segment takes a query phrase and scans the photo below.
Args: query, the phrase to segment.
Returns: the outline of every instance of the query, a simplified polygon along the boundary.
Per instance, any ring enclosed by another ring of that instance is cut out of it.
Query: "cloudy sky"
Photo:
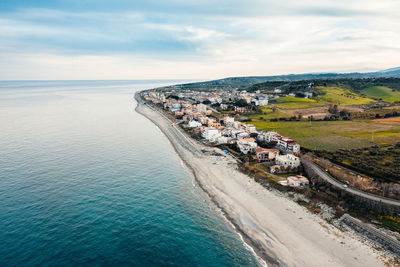
[[[400,0],[286,0],[282,1],[270,0],[220,0],[216,1],[206,0],[130,0],[2,0],[0,4],[0,80],[33,79],[140,79],[162,78],[209,79],[221,77],[334,71],[373,70],[400,66]]]

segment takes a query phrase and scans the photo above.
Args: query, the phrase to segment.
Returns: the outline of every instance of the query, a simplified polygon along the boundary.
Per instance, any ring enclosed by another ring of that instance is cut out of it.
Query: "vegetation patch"
[[[369,147],[357,149],[342,149],[335,151],[317,151],[315,152],[318,156],[326,158],[354,170],[372,176],[370,177],[378,178],[385,181],[398,182],[400,181],[400,143],[397,144],[380,146],[376,145]]]
[[[400,125],[387,125],[372,121],[365,120],[343,121],[272,121],[274,122],[260,120],[255,116],[250,123],[254,124],[259,129],[270,131],[276,131],[283,135],[288,136],[295,139],[302,147],[313,150],[318,149],[322,149],[330,151],[334,151],[340,149],[350,149],[366,147],[376,144],[394,144],[400,141]]]
[[[271,119],[288,118],[291,116],[287,114],[282,112],[277,109],[273,109],[269,107],[265,106],[264,107],[260,107],[261,111],[260,113],[248,115],[249,118],[253,120],[266,121]]]
[[[284,96],[286,97],[281,97],[271,102],[275,107],[282,109],[300,109],[318,107],[326,105],[326,103],[321,103],[314,99],[301,98],[289,96]]]
[[[372,86],[362,90],[361,92],[369,97],[373,98],[374,99],[383,101],[391,103],[398,102],[400,101],[400,91],[384,86]]]
[[[362,97],[355,93],[349,90],[338,87],[320,87],[322,86],[318,87],[317,88],[326,94],[322,95],[321,95],[317,97],[318,100],[336,104],[341,105],[360,105],[369,103],[375,101],[369,98],[363,97]]]
[[[366,147],[373,145],[374,143],[366,140],[351,138],[343,136],[337,135],[331,135],[326,137],[316,137],[300,138],[296,140],[306,148],[313,150],[323,150],[334,151],[340,149],[350,149]]]

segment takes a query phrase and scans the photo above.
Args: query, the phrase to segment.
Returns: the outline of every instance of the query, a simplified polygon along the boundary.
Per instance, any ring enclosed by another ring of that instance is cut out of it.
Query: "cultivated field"
[[[274,99],[275,103],[270,103],[280,109],[300,109],[318,107],[326,105],[326,103],[318,102],[317,100],[313,99],[299,98],[288,96],[284,97],[281,97],[275,100]]]
[[[360,105],[369,103],[374,101],[373,99],[362,97],[357,94],[345,89],[337,87],[319,87],[317,88],[326,94],[317,97],[318,102],[333,103],[339,105]]]
[[[386,102],[393,103],[397,101],[400,101],[400,91],[395,91],[385,86],[373,86],[362,90],[362,93],[366,94],[366,95],[375,99],[381,99],[381,100]]]
[[[344,121],[312,121],[311,123],[307,121],[281,121],[273,122],[254,119],[250,123],[254,124],[259,129],[268,130],[275,130],[281,134],[288,136],[296,140],[299,144],[308,149],[327,150],[333,151],[339,149],[349,149],[367,147],[376,144],[394,144],[400,141],[400,124],[383,124],[379,122],[366,120]]]
[[[377,119],[373,121],[376,122],[386,124],[400,124],[400,117],[391,117],[391,118]]]

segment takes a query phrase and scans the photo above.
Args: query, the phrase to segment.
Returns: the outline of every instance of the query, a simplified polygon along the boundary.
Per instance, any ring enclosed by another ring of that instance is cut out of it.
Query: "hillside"
[[[270,92],[277,88],[281,89],[283,93],[287,94],[291,93],[301,97],[307,92],[313,93],[314,98],[318,100],[343,105],[355,105],[366,104],[373,101],[384,101],[389,103],[400,102],[400,78],[374,78],[352,79],[321,79],[294,81],[287,82],[279,81],[266,82],[252,85],[245,89],[251,92],[257,91]]]
[[[262,83],[267,82],[289,82],[307,80],[320,80],[343,79],[354,79],[377,78],[390,78],[388,77],[400,78],[400,67],[375,72],[361,73],[356,72],[350,73],[316,73],[294,74],[284,75],[262,76],[236,77],[232,77],[221,79],[204,82],[190,83],[179,85],[183,88],[192,89],[202,89],[204,90],[216,88],[245,88],[253,85]]]
[[[392,103],[393,103],[400,100],[400,91],[384,86],[372,86],[362,90],[361,92],[369,97],[387,102]]]

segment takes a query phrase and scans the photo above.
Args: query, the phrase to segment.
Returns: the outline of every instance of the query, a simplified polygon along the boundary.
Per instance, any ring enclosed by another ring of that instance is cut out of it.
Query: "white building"
[[[305,98],[312,98],[313,97],[313,93],[311,92],[304,92]]]
[[[229,139],[230,138],[223,136],[221,136],[217,138],[216,141],[218,144],[227,144]]]
[[[170,110],[173,111],[180,111],[181,107],[181,104],[179,103],[173,103],[171,106]]]
[[[252,124],[245,124],[245,128],[248,132],[253,133],[257,132],[257,131],[256,127]]]
[[[201,123],[197,121],[191,120],[190,122],[189,120],[188,127],[193,128],[197,128],[202,126],[202,125]]]
[[[279,154],[279,150],[275,149],[268,149],[259,147],[255,150],[256,154],[256,157],[258,161],[265,161],[269,162],[275,160],[275,159]]]
[[[287,177],[287,185],[294,187],[305,187],[309,185],[309,181],[306,177],[299,175],[297,176],[293,176]]]
[[[240,131],[235,133],[235,137],[238,139],[242,139],[250,137],[249,136],[248,132],[244,131]]]
[[[207,106],[204,104],[198,104],[196,107],[196,109],[197,111],[202,113],[205,114],[207,110]]]
[[[269,132],[264,132],[258,135],[257,138],[258,141],[266,143],[270,143],[272,140],[273,142],[272,137],[275,135],[277,135],[277,132],[273,131],[267,131]]]
[[[208,122],[208,117],[204,116],[200,116],[199,118],[198,116],[198,120],[203,124],[207,124]]]
[[[220,109],[224,110],[228,109],[228,105],[226,104],[220,104]]]
[[[228,126],[232,126],[234,123],[234,118],[232,117],[224,117],[223,122],[224,120],[224,124]]]
[[[293,144],[289,144],[288,146],[288,150],[295,154],[301,153],[300,152],[300,145],[295,143]]]
[[[261,99],[259,100],[258,101],[258,105],[260,106],[264,106],[268,105],[268,99]]]
[[[240,139],[237,141],[237,145],[241,152],[241,153],[246,154],[250,153],[248,152],[253,152],[256,150],[257,146],[257,144],[253,138],[242,138],[244,139]]]
[[[282,167],[291,167],[295,168],[300,166],[300,159],[296,156],[292,154],[288,154],[284,155],[281,155],[277,156],[275,160],[276,164]]]
[[[282,137],[278,139],[277,144],[282,150],[290,151],[291,152],[296,154],[300,152],[300,145],[296,144],[293,139],[286,137],[280,136]]]
[[[218,139],[217,138],[221,136],[221,133],[216,128],[212,127],[206,127],[203,132],[202,135],[202,137],[211,142],[214,142]]]
[[[240,129],[242,124],[242,123],[238,121],[234,121],[233,123],[233,127],[236,129]]]

